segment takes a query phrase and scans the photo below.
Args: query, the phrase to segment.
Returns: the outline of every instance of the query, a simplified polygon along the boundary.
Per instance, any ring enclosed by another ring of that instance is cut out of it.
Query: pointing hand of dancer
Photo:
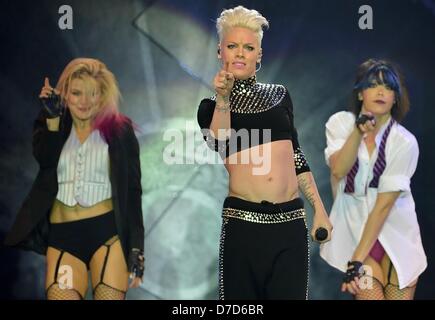
[[[45,76],[44,85],[41,90],[41,92],[39,96],[39,98],[46,98],[50,96],[53,92],[56,94],[60,94],[58,93],[60,92],[52,87],[51,86],[49,82],[49,78]]]

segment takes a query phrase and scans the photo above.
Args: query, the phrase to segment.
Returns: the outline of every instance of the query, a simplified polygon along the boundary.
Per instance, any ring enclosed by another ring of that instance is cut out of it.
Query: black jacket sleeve
[[[289,93],[287,89],[285,95],[283,99],[284,106],[286,106],[289,114],[290,124],[292,132],[291,136],[294,154],[294,161],[296,172],[296,176],[302,173],[311,171],[303,151],[299,143],[297,130],[294,124],[293,104]]]
[[[128,211],[128,220],[129,238],[130,247],[139,249],[143,251],[144,249],[144,229],[141,199],[142,194],[141,179],[141,173],[139,153],[139,145],[133,129],[131,125],[128,125],[125,130],[125,144],[128,155]]]
[[[57,166],[61,151],[63,146],[63,142],[61,130],[57,131],[49,131],[47,127],[46,119],[47,119],[45,110],[41,110],[37,118],[34,122],[32,143],[33,149],[33,154],[39,165],[43,169]]]

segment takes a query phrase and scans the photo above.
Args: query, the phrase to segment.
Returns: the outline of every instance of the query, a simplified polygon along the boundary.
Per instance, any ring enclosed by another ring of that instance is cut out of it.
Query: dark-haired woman
[[[331,116],[326,125],[327,147],[325,151],[326,160],[331,170],[335,198],[330,218],[334,226],[334,233],[331,241],[321,245],[321,256],[331,265],[345,273],[341,289],[354,295],[355,299],[368,300],[413,299],[418,278],[427,266],[426,257],[422,244],[415,210],[415,206],[410,187],[410,181],[416,169],[419,152],[417,141],[413,134],[399,124],[409,109],[408,93],[401,75],[393,65],[386,61],[370,59],[359,66],[352,97],[351,112],[342,111]]]

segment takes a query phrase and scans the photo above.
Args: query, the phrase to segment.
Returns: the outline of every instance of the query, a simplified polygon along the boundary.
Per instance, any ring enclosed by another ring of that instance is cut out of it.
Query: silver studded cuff
[[[217,152],[221,155],[222,159],[223,157],[224,159],[227,152],[227,148],[229,143],[229,138],[225,140],[218,140],[213,137],[210,133],[210,131],[207,131],[205,136],[205,140],[209,148]]]
[[[296,171],[296,175],[298,175],[302,173],[311,171],[307,161],[304,153],[300,147],[297,147],[294,151],[294,162]]]
[[[207,145],[210,149],[215,151],[218,152],[223,159],[227,156],[227,151],[230,138],[228,138],[225,140],[219,140],[215,139],[211,133],[211,130],[207,128],[203,128],[205,129],[201,129],[202,134],[205,141]]]

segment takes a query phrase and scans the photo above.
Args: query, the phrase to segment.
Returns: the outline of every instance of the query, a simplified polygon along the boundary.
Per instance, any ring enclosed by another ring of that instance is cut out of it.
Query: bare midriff
[[[289,201],[298,197],[298,184],[294,166],[292,142],[289,140],[280,140],[269,143],[249,148],[233,154],[226,158],[224,163],[229,175],[229,196],[237,197],[252,202],[260,202],[264,200],[273,203],[280,203]]]
[[[80,220],[94,217],[105,214],[113,209],[113,204],[112,199],[107,199],[96,204],[90,207],[84,207],[78,204],[74,206],[68,206],[56,199],[52,207],[50,214],[50,223],[62,223]]]

